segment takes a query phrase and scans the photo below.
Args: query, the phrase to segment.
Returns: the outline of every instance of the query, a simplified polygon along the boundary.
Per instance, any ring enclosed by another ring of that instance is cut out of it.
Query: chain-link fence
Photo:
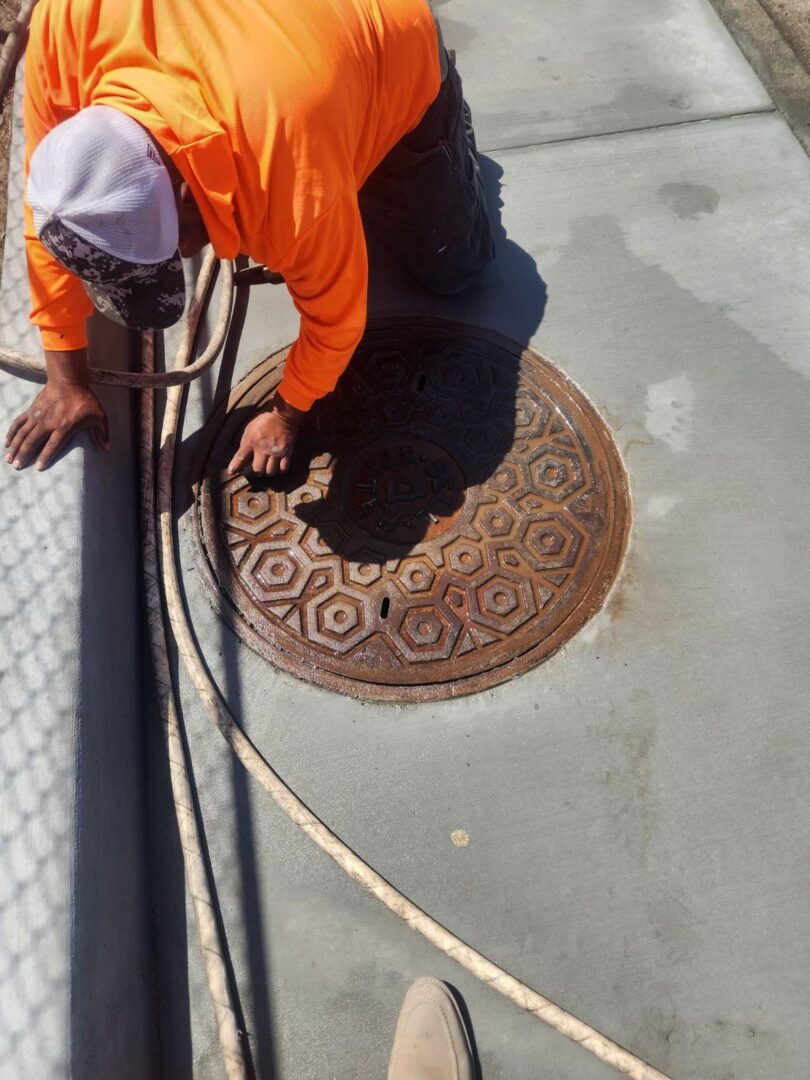
[[[70,749],[78,689],[68,683],[78,657],[77,612],[68,577],[52,573],[61,553],[76,547],[78,502],[70,497],[70,476],[54,474],[47,487],[24,482],[24,476],[0,463],[0,825],[0,1078],[11,1080],[36,1075],[44,1077],[66,1076],[66,1036],[69,1004],[69,883],[72,859],[70,849],[71,822],[64,816],[71,805],[72,763]],[[22,234],[22,174],[21,73],[15,91],[9,171],[7,231],[0,298],[0,337],[4,344],[25,352],[38,351],[37,339],[27,319],[29,304]],[[29,404],[35,386],[3,371],[0,375],[0,425],[4,433],[13,417]]]
[[[149,931],[147,927],[142,670],[140,650],[138,532],[131,397],[117,390],[101,394],[114,437],[110,454],[93,453],[85,436],[76,441],[53,469],[16,471],[0,463],[0,1080],[57,1080],[116,1076],[121,1080],[155,1078]],[[21,352],[39,354],[38,335],[28,322],[29,298],[22,228],[22,74],[17,75],[9,172],[8,225],[0,296],[0,342]],[[0,434],[32,401],[37,385],[0,370]],[[127,338],[109,325],[91,327],[97,352],[113,367],[128,364]]]

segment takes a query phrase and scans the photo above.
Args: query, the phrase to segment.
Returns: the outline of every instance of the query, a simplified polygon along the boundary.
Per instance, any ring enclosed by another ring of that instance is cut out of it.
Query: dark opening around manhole
[[[286,349],[257,366],[209,422],[210,448],[198,492],[197,519],[208,584],[218,609],[248,643],[281,668],[330,689],[374,700],[430,700],[483,690],[534,666],[561,646],[601,604],[620,567],[630,516],[626,477],[609,431],[588,401],[560,371],[537,354],[495,335],[435,319],[371,325],[335,392],[314,407],[301,434],[292,471],[282,480],[224,476],[224,470],[254,409],[270,397],[281,377]]]

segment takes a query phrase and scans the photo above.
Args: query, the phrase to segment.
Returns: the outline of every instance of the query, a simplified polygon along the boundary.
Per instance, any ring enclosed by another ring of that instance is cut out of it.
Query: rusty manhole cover
[[[375,700],[432,700],[491,687],[539,663],[567,640],[600,605],[618,572],[630,519],[625,473],[607,427],[576,387],[542,357],[493,334],[439,321],[373,323],[334,394],[315,405],[302,435],[292,472],[284,481],[225,476],[223,471],[254,408],[269,397],[280,379],[286,351],[269,358],[244,380],[210,422],[211,442],[197,503],[199,532],[214,602],[243,638],[280,668],[331,689]]]

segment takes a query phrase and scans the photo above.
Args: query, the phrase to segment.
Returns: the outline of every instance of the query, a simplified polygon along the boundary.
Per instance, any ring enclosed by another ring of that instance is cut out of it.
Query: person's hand
[[[36,458],[36,469],[45,469],[76,433],[83,430],[90,431],[99,447],[109,449],[109,436],[107,420],[103,407],[87,385],[86,356],[84,349],[68,354],[46,354],[49,376],[47,384],[37,395],[29,408],[13,421],[7,433],[5,461],[17,470],[25,468]]]
[[[228,466],[227,473],[232,476],[246,465],[256,474],[272,475],[277,472],[286,472],[289,468],[301,420],[305,413],[291,406],[277,393],[268,408],[257,415],[245,427],[239,448]]]

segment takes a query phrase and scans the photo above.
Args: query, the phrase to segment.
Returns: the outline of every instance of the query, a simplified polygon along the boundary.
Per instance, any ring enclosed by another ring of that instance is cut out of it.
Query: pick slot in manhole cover
[[[630,516],[626,476],[608,429],[587,399],[558,369],[532,351],[490,333],[436,320],[372,323],[336,391],[314,407],[302,432],[292,471],[284,479],[226,477],[224,471],[255,408],[270,397],[281,378],[286,349],[256,367],[209,422],[209,450],[198,491],[197,520],[208,585],[217,608],[247,643],[281,669],[326,688],[372,700],[435,700],[482,690],[534,667],[565,643],[601,605],[620,567]]]

